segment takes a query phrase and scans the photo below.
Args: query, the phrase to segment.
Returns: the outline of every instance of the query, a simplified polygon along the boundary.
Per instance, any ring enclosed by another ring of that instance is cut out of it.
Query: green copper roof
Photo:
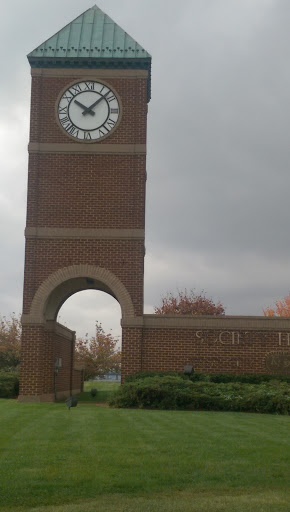
[[[32,67],[70,68],[74,67],[83,68],[116,68],[145,69],[149,71],[148,86],[148,102],[150,98],[151,70],[151,55],[98,7],[94,5],[54,35],[28,54],[28,59]]]
[[[141,46],[98,7],[94,5],[50,38],[35,49],[28,55],[28,59],[43,57],[48,58],[62,58],[77,59],[82,58],[131,59],[150,59],[151,57],[147,51]]]

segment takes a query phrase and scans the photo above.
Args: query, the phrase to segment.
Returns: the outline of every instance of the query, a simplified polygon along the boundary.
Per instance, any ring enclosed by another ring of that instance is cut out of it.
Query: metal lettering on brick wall
[[[249,333],[247,332],[242,333],[235,331],[221,331],[218,335],[214,337],[210,336],[211,331],[206,332],[202,331],[196,331],[196,338],[202,343],[214,344],[229,345],[238,345],[246,340],[243,338]]]
[[[206,331],[198,330],[195,335],[197,339],[202,343],[205,343],[211,345],[219,344],[222,345],[237,345],[245,343],[252,343],[255,341],[251,337],[251,331],[238,332],[240,331],[220,331],[217,335],[213,336],[211,335],[212,331]],[[279,346],[290,347],[290,333],[286,332],[279,332],[274,334],[277,336],[276,341],[277,345]],[[267,336],[267,331],[260,334],[261,338]],[[256,334],[255,332],[252,334]]]

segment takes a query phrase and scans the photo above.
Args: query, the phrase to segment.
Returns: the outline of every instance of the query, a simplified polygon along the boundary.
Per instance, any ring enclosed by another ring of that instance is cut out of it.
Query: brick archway
[[[67,298],[78,291],[86,289],[98,289],[110,294],[119,302],[121,309],[123,318],[134,317],[134,307],[130,296],[126,288],[123,284],[116,276],[106,269],[89,265],[81,264],[83,265],[75,265],[63,268],[50,275],[40,286],[35,294],[31,307],[29,315],[23,315],[23,323],[40,324],[44,323],[48,320],[55,320],[58,312],[60,308]]]

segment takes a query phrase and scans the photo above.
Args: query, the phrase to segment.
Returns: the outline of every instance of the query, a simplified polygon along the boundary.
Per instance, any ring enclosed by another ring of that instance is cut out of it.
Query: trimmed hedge
[[[158,372],[148,371],[143,372],[139,372],[125,378],[125,382],[133,382],[137,380],[143,379],[147,377],[163,377],[172,376],[179,377],[186,380],[191,380],[192,382],[201,381],[220,383],[239,382],[241,383],[258,384],[265,382],[269,382],[275,380],[286,382],[290,383],[290,376],[285,375],[253,374],[223,374],[221,373],[213,374],[193,373],[192,375],[188,376],[183,373],[174,371]]]
[[[259,384],[247,384],[237,382],[225,383],[218,383],[206,381],[199,381],[195,382],[176,376],[161,376],[148,377],[125,383],[116,393],[109,404],[114,407],[127,408],[133,407],[144,408],[168,409],[207,410],[267,413],[290,414],[290,385],[286,382],[272,381]]]
[[[253,384],[260,384],[266,382],[272,382],[273,380],[290,383],[290,376],[284,375],[277,375],[261,374],[263,375],[255,374],[211,374],[205,376],[205,378],[201,378],[196,380],[209,380],[210,382],[221,383],[235,382]],[[200,376],[204,376],[204,374],[199,374]]]
[[[0,374],[0,398],[13,398],[19,395],[19,376],[18,372],[7,372],[1,371]]]
[[[144,371],[142,372],[138,372],[134,374],[130,375],[125,378],[125,383],[132,382],[149,377],[157,377],[174,376],[186,379],[189,377],[184,375],[186,374],[180,372],[172,371],[159,372],[149,371]],[[197,374],[195,375],[199,375],[201,374]]]

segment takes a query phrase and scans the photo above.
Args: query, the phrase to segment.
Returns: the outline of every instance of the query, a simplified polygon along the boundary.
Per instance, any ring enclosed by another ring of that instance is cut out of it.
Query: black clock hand
[[[102,96],[97,100],[89,107],[84,111],[83,112],[82,114],[85,115],[90,112],[91,109],[93,108],[107,96],[111,91],[109,89],[108,92],[104,95]]]
[[[95,116],[95,112],[91,110],[91,107],[87,107],[85,106],[77,100],[74,100],[74,102],[82,108],[84,109],[83,114],[86,113],[88,113],[93,116],[94,114]]]

